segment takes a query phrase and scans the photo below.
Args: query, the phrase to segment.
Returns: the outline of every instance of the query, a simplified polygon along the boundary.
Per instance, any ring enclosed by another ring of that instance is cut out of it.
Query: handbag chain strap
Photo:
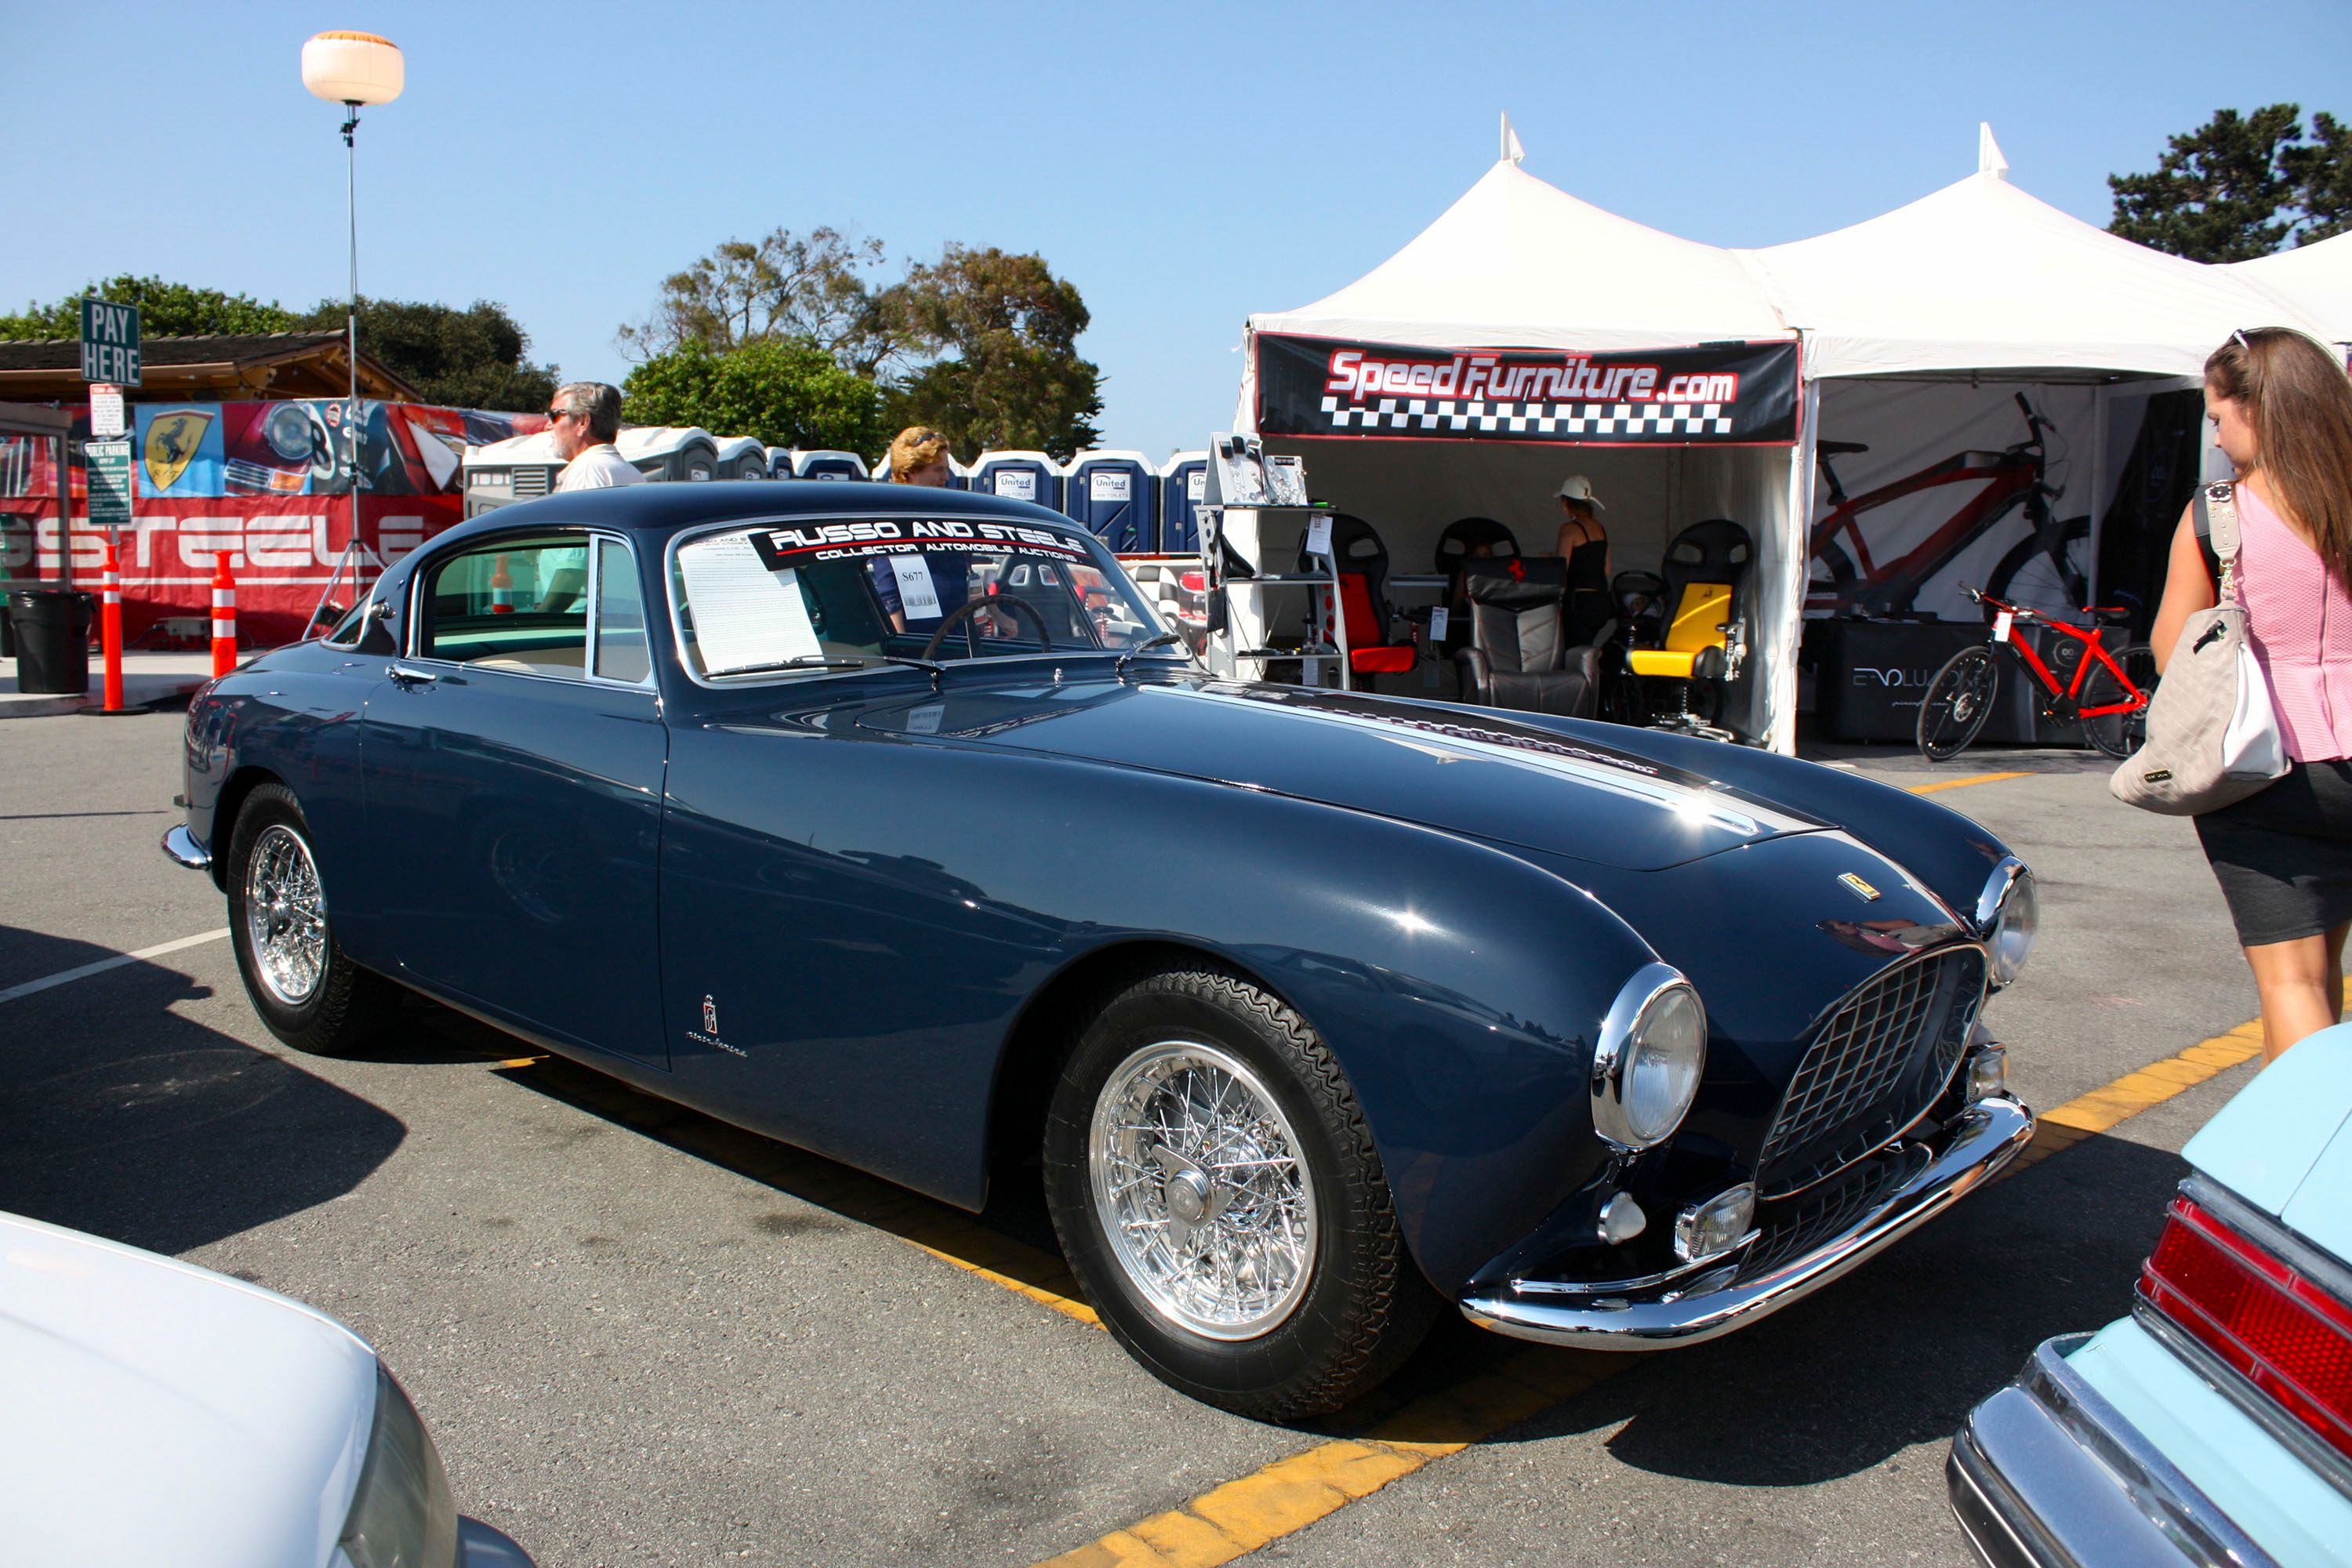
[[[2242,609],[2242,593],[2237,582],[2237,563],[2241,542],[2233,483],[2219,482],[2208,486],[2199,496],[2199,506],[2208,536],[2221,567],[2217,601],[2235,600]]]

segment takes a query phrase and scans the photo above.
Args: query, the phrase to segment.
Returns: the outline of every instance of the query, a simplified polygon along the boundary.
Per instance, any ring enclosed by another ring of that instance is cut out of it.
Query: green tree
[[[2168,253],[2204,262],[2235,262],[2272,253],[2288,242],[2307,243],[2352,227],[2352,131],[2324,111],[2315,115],[2311,141],[2305,142],[2299,105],[2281,102],[2244,114],[2223,109],[2197,131],[2172,136],[2154,173],[2108,176],[2116,205],[2109,231]]]
[[[932,356],[898,377],[891,391],[892,421],[927,424],[948,435],[955,450],[966,456],[993,447],[1034,448],[1065,460],[1099,437],[1093,419],[1101,410],[1099,370],[1076,353],[1075,339],[1089,324],[1088,313],[1076,286],[1053,275],[1042,256],[949,245],[939,263],[913,266],[905,280],[883,292],[877,301],[881,334],[911,353]]]
[[[2283,154],[2283,163],[2294,181],[2305,224],[2295,234],[2296,244],[2303,245],[2352,231],[2352,123],[2341,122],[2326,111],[2315,112],[2309,144],[2289,149]]]
[[[873,452],[886,441],[882,391],[872,383],[845,371],[826,352],[804,342],[761,340],[719,353],[692,342],[637,364],[624,382],[624,418],[638,425],[699,426],[721,436],[753,435],[768,445]]]
[[[529,337],[501,304],[479,300],[465,310],[436,303],[362,298],[359,325],[361,348],[415,387],[426,403],[446,406],[527,413],[542,413],[560,382],[556,366],[528,362]],[[302,319],[302,326],[313,330],[342,330],[349,308],[345,300],[323,300]]]
[[[884,251],[880,239],[851,240],[831,227],[819,227],[802,237],[781,226],[758,242],[730,240],[663,282],[654,309],[644,322],[621,326],[615,340],[625,355],[648,359],[693,344],[719,353],[755,342],[803,342],[824,351],[853,374],[870,377],[891,347],[878,332],[872,291],[863,274],[883,264]]]
[[[0,315],[0,340],[79,338],[80,300],[90,293],[117,303],[138,305],[142,312],[141,330],[143,337],[260,333],[288,331],[296,325],[296,317],[274,302],[263,302],[244,295],[126,274],[99,282],[47,306],[30,302],[21,315]]]

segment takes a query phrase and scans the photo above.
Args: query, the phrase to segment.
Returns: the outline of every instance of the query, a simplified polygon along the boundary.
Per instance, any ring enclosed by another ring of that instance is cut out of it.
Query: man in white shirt
[[[557,455],[568,460],[554,488],[558,492],[636,484],[646,476],[619,454],[614,444],[620,428],[621,394],[615,386],[594,383],[574,383],[559,389],[549,410],[550,432]]]

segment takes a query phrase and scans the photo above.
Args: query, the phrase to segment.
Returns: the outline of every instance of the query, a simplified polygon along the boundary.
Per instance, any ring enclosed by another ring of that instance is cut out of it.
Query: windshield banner
[[[1735,343],[1605,353],[1524,349],[1439,349],[1262,333],[1255,336],[1258,434],[1265,437],[1475,440],[1587,445],[1786,445],[1797,439],[1798,352],[1794,342]]]
[[[810,522],[753,531],[751,537],[761,560],[772,571],[802,566],[819,561],[898,555],[931,550],[1009,551],[1083,562],[1090,559],[1084,546],[1055,531],[1015,524],[961,520],[860,520]]]

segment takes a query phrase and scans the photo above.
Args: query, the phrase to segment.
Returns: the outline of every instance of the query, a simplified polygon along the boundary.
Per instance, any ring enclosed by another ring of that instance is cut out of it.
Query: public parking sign
[[[131,442],[126,439],[86,442],[87,515],[89,524],[100,527],[124,527],[131,522]]]
[[[81,372],[84,381],[133,386],[142,384],[140,309],[85,296],[81,304]]]

